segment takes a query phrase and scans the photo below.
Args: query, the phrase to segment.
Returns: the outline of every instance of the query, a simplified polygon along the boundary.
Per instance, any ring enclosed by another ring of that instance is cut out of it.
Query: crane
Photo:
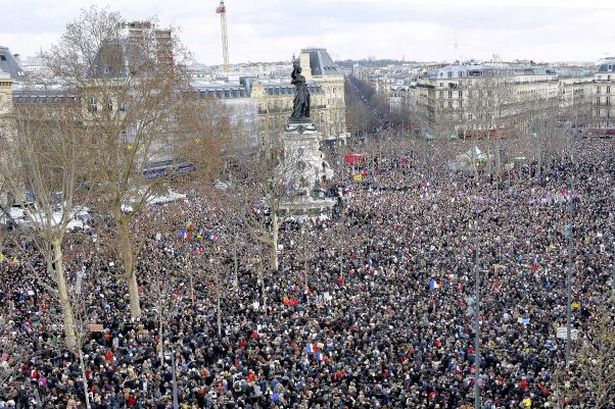
[[[229,73],[229,63],[228,40],[227,31],[226,12],[226,8],[224,2],[224,0],[220,0],[219,6],[216,9],[216,13],[220,14],[221,30],[221,34],[223,57],[223,68],[225,73]]]

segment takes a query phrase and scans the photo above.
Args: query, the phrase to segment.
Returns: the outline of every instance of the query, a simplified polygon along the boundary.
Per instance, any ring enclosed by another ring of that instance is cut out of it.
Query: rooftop
[[[0,71],[10,74],[10,78],[16,81],[25,80],[26,76],[22,68],[8,48],[0,45]]]
[[[600,60],[597,64],[596,67],[596,71],[600,73],[613,72],[615,72],[615,57],[611,57]]]
[[[453,64],[445,66],[439,69],[428,72],[427,76],[430,78],[448,78],[471,77],[478,77],[488,75],[498,75],[502,76],[515,75],[555,75],[556,71],[548,67],[532,65],[533,64],[518,64],[494,62],[477,63],[474,62],[466,64]]]
[[[308,53],[310,56],[310,66],[313,76],[341,75],[341,72],[339,68],[333,61],[325,48],[308,48],[306,49],[302,49],[301,53]]]

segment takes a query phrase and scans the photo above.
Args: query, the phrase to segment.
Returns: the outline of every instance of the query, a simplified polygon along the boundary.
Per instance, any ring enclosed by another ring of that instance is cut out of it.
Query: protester
[[[384,148],[362,184],[339,179],[340,187],[353,192],[329,220],[288,221],[281,226],[280,268],[274,273],[268,262],[268,250],[253,240],[235,205],[217,206],[188,191],[189,199],[151,208],[134,223],[143,316],[139,321],[130,320],[127,291],[102,219],[90,232],[69,235],[66,245],[66,265],[72,288],[76,288],[77,272],[83,270],[75,314],[89,324],[101,324],[103,331],[83,331],[82,357],[61,347],[62,328],[50,280],[45,277],[45,263],[26,236],[19,250],[8,245],[1,265],[2,321],[10,324],[0,350],[5,367],[15,369],[0,389],[0,407],[85,408],[85,389],[92,408],[173,408],[173,359],[180,408],[470,408],[478,368],[474,342],[475,280],[477,253],[480,278],[480,384],[483,408],[556,407],[561,401],[562,386],[554,375],[562,371],[566,341],[556,338],[556,329],[566,324],[567,223],[573,223],[573,325],[583,333],[599,305],[608,297],[612,276],[615,206],[612,194],[615,175],[613,147],[604,141],[586,142],[601,153],[551,159],[539,173],[535,162],[510,171],[502,181],[493,181],[484,169],[480,175],[448,172],[435,164],[428,170],[419,150],[398,151]],[[221,336],[217,328],[217,296],[222,301]],[[591,401],[591,396],[570,396],[570,405]],[[237,289],[234,276],[235,259],[238,263]]]

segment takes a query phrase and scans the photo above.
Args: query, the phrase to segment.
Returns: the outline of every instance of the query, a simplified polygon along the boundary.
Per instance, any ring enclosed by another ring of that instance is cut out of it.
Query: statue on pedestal
[[[300,60],[293,58],[293,70],[291,76],[292,79],[291,83],[296,87],[293,105],[293,111],[290,118],[290,122],[310,122],[310,95],[305,77],[301,73]]]

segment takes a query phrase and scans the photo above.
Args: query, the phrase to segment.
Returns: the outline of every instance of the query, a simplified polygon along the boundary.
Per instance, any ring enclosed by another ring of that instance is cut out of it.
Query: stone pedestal
[[[317,130],[312,122],[289,122],[282,136],[284,151],[283,171],[287,182],[287,197],[282,206],[281,211],[287,217],[316,217],[328,215],[335,203],[334,199],[318,198],[315,194],[323,182],[331,180],[333,176],[333,172],[320,149],[321,134]]]

